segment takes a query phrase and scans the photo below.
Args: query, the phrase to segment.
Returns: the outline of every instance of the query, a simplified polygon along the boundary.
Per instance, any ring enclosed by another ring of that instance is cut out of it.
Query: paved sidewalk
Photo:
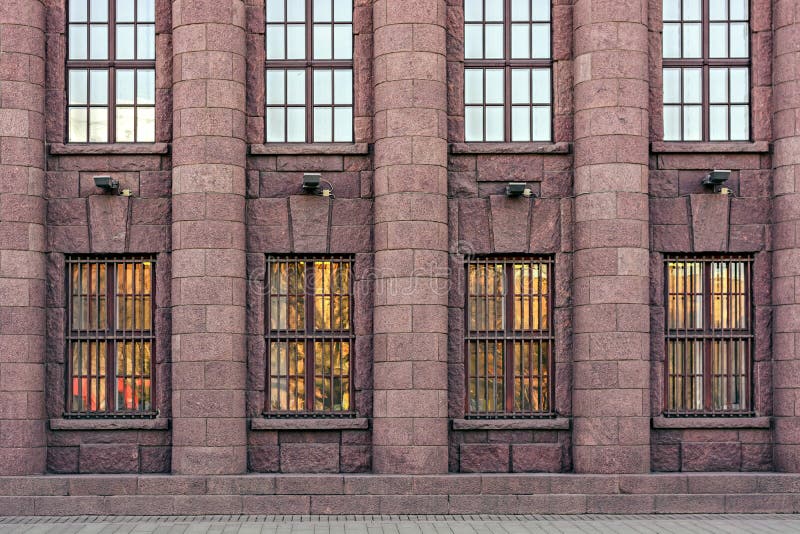
[[[497,516],[213,516],[191,517],[74,517],[63,518],[45,517],[0,517],[0,534],[24,533],[29,534],[123,534],[127,533],[180,534],[396,534],[487,534],[491,533],[514,534],[540,533],[579,534],[647,534],[670,533],[705,534],[752,533],[765,534],[800,532],[800,516],[784,515],[662,515],[610,516],[594,515],[572,516]]]

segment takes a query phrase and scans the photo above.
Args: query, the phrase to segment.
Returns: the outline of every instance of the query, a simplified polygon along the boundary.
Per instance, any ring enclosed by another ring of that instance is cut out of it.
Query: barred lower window
[[[155,141],[155,0],[69,0],[67,79],[67,139],[71,143],[150,142]]]
[[[266,0],[266,142],[353,142],[353,9],[352,0]]]
[[[315,258],[268,257],[266,315],[267,377],[266,414],[320,414],[327,415],[346,414],[352,411],[351,394],[352,390],[351,367],[353,348],[352,309],[352,258],[342,257]]]
[[[750,139],[750,37],[748,0],[663,0],[663,67],[664,141],[745,141]]]
[[[553,272],[553,260],[541,258],[488,258],[469,262],[467,266],[466,329],[465,352],[466,362],[467,414],[475,416],[527,416],[548,415],[552,414],[552,366],[553,346],[551,277]]]
[[[153,346],[155,333],[153,321],[154,273],[155,260],[147,257],[121,258],[101,258],[71,257],[67,260],[67,372],[67,415],[83,416],[112,415],[152,415],[154,410],[153,397]]]
[[[465,141],[470,142],[509,142],[551,141],[552,136],[552,66],[551,41],[551,0],[464,0],[464,49]]]
[[[748,414],[752,411],[751,361],[754,341],[751,306],[752,259],[747,258],[725,257],[706,258],[673,258],[666,261],[667,288],[666,295],[666,413],[674,415],[725,415]]]

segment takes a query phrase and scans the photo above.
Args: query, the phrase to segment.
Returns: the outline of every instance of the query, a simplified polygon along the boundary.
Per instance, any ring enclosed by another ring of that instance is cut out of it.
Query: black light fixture
[[[524,197],[529,198],[534,196],[532,190],[528,186],[528,184],[521,182],[509,182],[506,187],[506,196],[510,198]]]
[[[713,170],[707,175],[703,179],[702,185],[706,187],[712,188],[715,193],[731,194],[731,190],[723,186],[729,179],[731,174],[731,170]]]
[[[305,193],[317,194],[321,187],[321,180],[322,182],[321,174],[315,173],[305,173],[303,176],[303,181],[302,188]]]
[[[112,193],[116,192],[119,188],[119,182],[110,176],[95,176],[94,179],[95,186],[101,189],[106,193]]]

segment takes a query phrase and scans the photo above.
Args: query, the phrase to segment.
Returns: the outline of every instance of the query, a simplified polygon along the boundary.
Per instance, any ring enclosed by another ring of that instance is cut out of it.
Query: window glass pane
[[[530,93],[530,85],[531,71],[528,69],[513,69],[511,73],[512,79],[512,103],[517,104],[526,104],[530,103],[531,94]]]
[[[465,69],[465,104],[483,104],[483,71],[480,69]]]
[[[339,59],[348,60],[352,58],[352,25],[347,24],[343,25],[336,25],[334,28],[334,58]]]
[[[266,53],[267,59],[285,59],[285,43],[284,26],[274,25],[267,25],[266,30]]]
[[[512,47],[512,58],[530,58],[530,24],[513,24],[511,33]]]
[[[502,104],[504,101],[504,71],[500,69],[486,69],[485,73],[486,79],[486,98],[485,100],[487,104]]]
[[[155,59],[155,29],[154,25],[139,25],[137,28],[137,53],[138,59]]]
[[[512,21],[526,21],[530,20],[530,0],[512,0],[511,15]]]
[[[735,103],[745,103],[749,102],[749,94],[750,90],[749,81],[749,70],[746,68],[730,68],[730,102]]]
[[[116,9],[115,16],[117,22],[135,22],[134,2],[130,0],[116,0]]]
[[[284,4],[285,0],[266,0],[266,22],[284,22]],[[304,2],[295,1],[289,0],[289,4],[304,4]]]
[[[681,99],[681,69],[665,68],[663,71],[663,99],[664,103],[680,103]]]
[[[466,21],[479,21],[483,20],[483,0],[465,0],[464,14]]]
[[[331,25],[314,25],[314,33],[313,37],[314,41],[314,59],[332,59],[332,32]]]
[[[116,105],[134,105],[134,76],[135,71],[126,69],[127,70],[116,70]]]
[[[485,0],[485,21],[503,21],[503,0]]]
[[[87,126],[87,110],[84,108],[70,108],[68,115],[68,127],[69,133],[68,137],[70,142],[86,142],[88,133]]]
[[[683,0],[683,19],[696,21],[701,20],[702,10],[702,4],[701,0]]]
[[[352,142],[352,107],[338,107],[334,109],[334,142]]]
[[[289,22],[301,22],[305,21],[305,2],[301,1],[288,1],[286,8],[286,20]]]
[[[142,107],[137,109],[137,142],[155,142],[155,108],[151,107]]]
[[[352,14],[353,10],[352,5],[352,0],[334,0],[333,10],[335,22],[352,22]]]
[[[108,109],[104,107],[102,108],[90,108],[89,117],[89,142],[108,142]]]
[[[550,0],[532,0],[532,20],[537,21],[550,21],[550,12],[551,8],[550,4]]]
[[[709,126],[710,130],[709,135],[710,140],[714,141],[727,140],[728,136],[727,130],[728,126],[728,106],[722,106],[712,105],[709,109]]]
[[[680,20],[681,4],[681,0],[663,0],[663,21],[675,21]]]
[[[465,109],[465,141],[483,141],[483,110],[481,107],[473,106],[467,106]]]
[[[314,85],[313,89],[314,99],[314,105],[328,105],[332,103],[332,71],[328,70],[314,70]]]
[[[71,0],[69,3],[69,22],[83,22],[87,21],[87,5],[86,0]]]
[[[141,69],[137,71],[137,104],[142,105],[155,105],[155,71],[153,70]]]
[[[728,0],[710,0],[709,7],[709,16],[711,21],[718,20],[727,20]]]
[[[711,68],[709,72],[710,79],[709,82],[709,103],[728,103],[728,68]]]
[[[87,37],[87,26],[83,25],[69,25],[69,59],[87,59],[87,48],[88,44]]]
[[[503,33],[503,26],[498,24],[485,25],[485,37],[486,41],[485,46],[485,58],[502,58],[504,54]]]
[[[266,113],[266,134],[267,142],[284,142],[285,140],[284,134],[285,126],[284,108],[267,108]]]
[[[89,59],[98,59],[96,60],[108,59],[108,26],[104,24],[98,25],[94,24],[90,26],[90,55]]]
[[[316,22],[330,22],[332,17],[331,7],[331,0],[314,0],[313,5],[313,20]]]
[[[527,106],[514,106],[512,109],[512,142],[525,142],[530,141],[530,123],[531,119],[530,108]]]
[[[538,59],[546,59],[550,57],[550,24],[534,24],[532,27],[532,57]]]
[[[332,142],[332,108],[314,108],[314,142]]]
[[[108,105],[108,70],[91,70],[89,75],[90,83],[90,92],[89,99],[91,105]]]
[[[285,72],[282,70],[267,70],[266,75],[266,105],[274,104],[281,105],[285,103]]]
[[[702,106],[684,106],[684,140],[689,141],[697,141],[702,139]]]
[[[306,124],[305,107],[301,108],[287,108],[287,142],[305,142],[305,130]]]
[[[683,70],[684,91],[683,100],[684,103],[702,103],[702,73],[701,69],[692,68]]]
[[[683,29],[683,58],[699,58],[702,54],[701,24],[684,24]]]
[[[305,86],[305,70],[286,70],[287,84],[287,103],[291,105],[300,105],[305,104],[306,89]]]
[[[477,58],[483,58],[483,31],[481,25],[467,24],[465,27],[465,37],[464,42],[466,59]]]
[[[725,23],[711,23],[709,26],[709,55],[713,58],[719,58],[728,57],[727,43],[728,33],[728,25]]]
[[[108,22],[108,0],[90,0],[90,21],[95,22]]]
[[[538,106],[533,108],[533,141],[551,141],[551,108]]]
[[[731,140],[738,141],[748,140],[750,138],[749,131],[749,106],[745,105],[738,105],[734,106],[731,106],[730,131]]]
[[[137,18],[139,22],[155,22],[155,0],[137,0]]]
[[[116,140],[119,142],[134,142],[134,133],[135,117],[134,108],[122,107],[118,107],[116,110]]]
[[[347,105],[352,104],[353,83],[352,76],[352,70],[346,69],[336,69],[334,72],[334,104],[339,105]]]
[[[748,20],[748,0],[730,0],[730,20]]]
[[[749,27],[748,23],[732,23],[730,26],[730,57],[737,58],[744,58],[749,56]]]
[[[73,69],[69,71],[69,87],[68,91],[69,95],[69,105],[84,105],[88,103],[87,99],[88,89],[88,74],[86,70],[80,69]]]
[[[532,73],[533,79],[532,103],[545,103],[549,104],[551,101],[551,90],[550,69],[533,69]]]
[[[664,140],[670,141],[681,140],[681,110],[680,106],[664,106],[664,115],[663,119],[664,125]]]
[[[665,23],[663,26],[663,37],[662,52],[664,58],[679,58],[681,51],[681,24],[669,24]]]
[[[486,115],[486,141],[503,141],[504,135],[504,109],[501,107],[487,107],[485,111]]]
[[[306,38],[305,25],[287,25],[287,59],[304,59],[306,55],[305,44],[306,46]]]
[[[134,59],[134,25],[118,25],[116,28],[117,32],[116,41],[116,58],[123,60]]]

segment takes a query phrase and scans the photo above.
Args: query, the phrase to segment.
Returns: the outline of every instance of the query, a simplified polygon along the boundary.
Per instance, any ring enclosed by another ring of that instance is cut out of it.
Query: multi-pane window
[[[154,330],[153,317],[154,273],[155,261],[150,258],[96,258],[72,257],[67,259],[67,392],[66,413],[70,415],[153,415],[153,356]]]
[[[666,263],[666,413],[672,415],[719,415],[746,414],[752,410],[751,391],[751,356],[753,348],[753,334],[751,300],[752,260],[744,258],[719,257],[715,258],[669,258]]]
[[[552,92],[551,17],[551,0],[464,0],[464,36],[465,140],[469,142],[526,142],[551,140]]]
[[[269,414],[345,414],[352,411],[351,392],[351,365],[353,349],[352,311],[352,259],[344,257],[318,258],[269,257],[266,284],[267,291],[266,306],[267,385],[265,412]]]
[[[266,0],[266,101],[265,126],[267,142],[353,142],[353,9],[352,0]]]
[[[663,0],[663,59],[664,141],[744,141],[750,139],[750,54],[749,9],[748,0]]]
[[[504,259],[489,258],[468,262],[467,267],[466,334],[465,344],[467,399],[467,414],[474,416],[523,416],[550,415],[553,410],[551,399],[552,384],[551,377],[554,336],[552,326],[552,288],[553,262],[547,259],[515,258]]]
[[[155,138],[155,0],[69,0],[69,8],[67,78],[67,137],[69,142],[79,143],[92,142],[153,142]]]

